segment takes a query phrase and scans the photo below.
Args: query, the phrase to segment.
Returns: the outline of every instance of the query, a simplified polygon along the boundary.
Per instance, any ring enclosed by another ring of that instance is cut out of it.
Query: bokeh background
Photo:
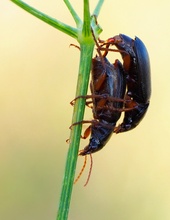
[[[72,107],[68,104],[74,97],[78,70],[79,52],[75,47],[69,47],[70,43],[77,43],[76,41],[27,13],[9,1],[1,0],[0,5],[0,220],[7,220],[14,219],[21,220],[49,220],[55,219],[59,200],[65,162],[68,146],[65,141],[69,136],[69,130],[72,114]],[[130,132],[113,136],[105,148],[93,156],[94,164],[91,178],[87,187],[83,188],[89,169],[89,163],[82,177],[74,187],[69,217],[70,220],[104,220],[153,220],[170,220],[170,120],[170,103],[169,99],[170,87],[170,51],[170,0],[154,1],[138,1],[134,0],[128,1],[119,1],[107,0],[103,6],[98,21],[103,29],[101,38],[106,39],[119,33],[123,33],[132,37],[137,36],[143,40],[149,50],[152,73],[152,95],[150,107],[145,118],[137,128]],[[73,20],[62,0],[53,0],[47,1],[29,0],[27,3],[44,12],[70,25],[75,25]],[[71,0],[78,14],[82,16],[82,0]],[[82,166],[84,160],[79,157],[77,169],[77,174]],[[85,117],[88,119],[92,118],[91,110],[87,110]],[[97,1],[91,0],[90,3],[92,12]],[[81,148],[85,147],[88,141],[81,141]],[[114,60],[118,55],[112,54],[110,59]]]

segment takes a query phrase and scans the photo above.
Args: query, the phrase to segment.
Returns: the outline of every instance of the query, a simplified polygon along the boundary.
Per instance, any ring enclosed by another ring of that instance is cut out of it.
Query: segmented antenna
[[[79,173],[79,174],[75,180],[74,179],[74,184],[78,183],[77,182],[80,178],[85,169],[87,162],[87,156],[89,155],[85,155],[84,158],[84,163],[80,172]],[[87,185],[90,179],[91,174],[92,170],[93,163],[92,154],[90,154],[90,162],[91,160],[90,166],[89,173],[86,181],[84,185],[84,187]]]
[[[82,168],[80,172],[79,173],[79,174],[75,180],[74,179],[74,183],[75,185],[77,181],[78,181],[82,174],[86,166],[87,160],[87,155],[84,156],[85,160],[84,158],[84,163]]]
[[[87,179],[84,185],[84,187],[87,185],[90,179],[91,174],[92,170],[93,163],[92,154],[90,154],[90,160],[91,160],[89,172]]]

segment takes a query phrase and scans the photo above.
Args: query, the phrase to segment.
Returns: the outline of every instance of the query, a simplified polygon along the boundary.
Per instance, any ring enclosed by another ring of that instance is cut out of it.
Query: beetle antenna
[[[101,60],[101,61],[103,65],[104,68],[105,66],[104,57],[106,56],[103,56],[100,50],[100,46],[97,41],[95,37],[93,29],[91,28],[92,35],[94,40],[97,47],[97,51]]]
[[[74,183],[75,185],[80,178],[82,174],[83,173],[87,163],[87,155],[85,155],[84,158],[84,163],[82,168],[80,172],[79,173],[79,174],[75,180],[74,179]],[[92,154],[90,154],[90,162],[91,160],[90,166],[89,173],[86,181],[84,185],[84,187],[87,186],[88,183],[90,179],[92,171],[93,163]]]
[[[85,155],[84,159],[85,157],[84,162],[84,163],[82,168],[80,172],[79,173],[79,174],[75,180],[74,179],[74,183],[75,185],[80,178],[86,166],[87,160],[87,155]]]
[[[90,154],[90,160],[91,160],[89,173],[86,181],[84,185],[84,187],[87,186],[88,183],[90,179],[92,171],[93,163],[92,154]]]

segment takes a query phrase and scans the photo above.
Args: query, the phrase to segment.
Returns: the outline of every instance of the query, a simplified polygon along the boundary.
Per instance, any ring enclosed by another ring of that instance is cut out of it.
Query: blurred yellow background
[[[9,1],[1,1],[0,6],[0,149],[0,220],[7,220],[14,219],[21,220],[49,220],[55,219],[59,200],[65,162],[68,146],[65,141],[69,136],[69,130],[72,114],[72,108],[68,103],[74,98],[79,59],[79,51],[75,48],[69,47],[70,43],[77,43],[76,41],[27,13]],[[145,118],[137,128],[130,132],[113,136],[105,148],[99,152],[93,155],[94,164],[91,178],[87,187],[83,188],[89,169],[88,165],[82,177],[74,187],[69,217],[70,220],[113,220],[170,220],[170,214],[170,105],[169,100],[170,86],[170,67],[169,63],[170,39],[170,0],[163,0],[159,2],[152,1],[120,1],[106,0],[103,6],[98,21],[103,29],[102,40],[120,33],[123,33],[133,38],[136,34],[146,45],[150,56],[152,75],[152,94],[150,106]],[[30,0],[26,2],[48,14],[75,27],[74,22],[62,0],[54,0],[46,1]],[[71,0],[80,16],[82,15],[82,0]],[[83,159],[79,157],[77,172],[78,173],[83,163]],[[85,116],[88,119],[92,118],[91,110],[88,110]],[[97,1],[90,0],[91,12]],[[88,141],[81,141],[81,148],[85,147]],[[117,54],[113,58],[113,63]]]

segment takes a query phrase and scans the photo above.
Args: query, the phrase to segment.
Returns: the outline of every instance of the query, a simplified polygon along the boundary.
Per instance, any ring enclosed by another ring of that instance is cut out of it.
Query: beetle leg
[[[104,73],[100,75],[98,79],[94,82],[94,85],[95,91],[99,91],[104,82],[105,82],[106,78],[106,73]]]
[[[105,99],[100,99],[97,103],[96,110],[99,109],[103,109],[103,108],[105,105],[107,100]]]
[[[133,129],[138,125],[145,115],[148,107],[149,105],[149,103],[145,103],[147,104],[137,104],[135,108],[134,106],[134,109],[130,111],[125,113],[125,116],[123,122],[114,129],[114,132],[117,133],[125,132]]]
[[[84,163],[80,172],[79,173],[79,174],[75,180],[74,179],[74,183],[75,185],[80,178],[86,166],[87,160],[87,155],[85,155],[84,158]],[[89,173],[86,181],[84,185],[84,187],[87,185],[90,179],[91,174],[92,170],[93,162],[92,156],[93,155],[89,154],[91,162],[90,165]],[[84,151],[82,150],[78,151],[80,152],[79,155],[79,156],[82,154],[80,153]]]
[[[138,103],[133,100],[132,100],[130,96],[126,95],[125,98],[125,99],[116,98],[112,97],[109,97],[109,96],[104,99],[104,98],[100,100],[97,104],[96,108],[97,110],[102,109],[107,109],[112,111],[125,112],[131,111],[135,109],[138,105]],[[116,108],[112,106],[109,106],[105,105],[105,104],[107,100],[109,101],[124,102],[125,104],[126,105],[122,108]]]
[[[101,43],[99,40],[99,44],[100,42],[101,44],[98,49],[98,50],[102,51],[106,51],[105,52],[103,55],[103,57],[106,57],[109,51],[116,52],[118,52],[125,55],[125,54],[128,55],[130,54],[127,52],[127,51],[119,49],[110,49],[109,47],[112,45],[118,44],[122,42],[122,40],[120,36],[118,34],[117,36],[110,38],[109,39],[105,41],[101,41]],[[102,47],[105,46],[105,48]]]
[[[92,109],[94,107],[91,105],[90,104],[94,103],[91,101],[87,101],[86,104],[86,106]]]
[[[78,49],[80,50],[80,47],[74,44],[70,44],[69,46],[73,46]]]
[[[81,124],[90,123],[99,123],[95,120],[81,120],[83,121],[76,122],[72,124],[69,128],[70,129],[72,129],[73,126]]]
[[[103,94],[101,95],[90,95],[82,96],[78,96],[69,103],[72,105],[74,105],[75,101],[80,98],[87,99],[94,98],[105,99],[110,101],[125,102],[123,103],[130,102],[132,101],[130,100],[123,99],[107,96],[109,95]],[[88,101],[90,102],[85,102],[88,104],[92,103],[92,101]]]
[[[79,173],[79,174],[74,181],[74,183],[75,185],[80,178],[86,166],[87,160],[87,154],[84,158],[84,163],[82,168],[80,172]]]
[[[109,51],[116,52],[120,52],[118,53],[123,52],[124,52],[124,51],[116,49],[110,49],[109,46],[111,45],[108,46],[104,48],[100,46],[100,50],[99,48],[100,51],[105,51],[103,55],[103,57],[106,57]]]
[[[80,137],[83,139],[85,139],[90,135],[91,131],[91,125],[84,131],[84,135]]]
[[[87,95],[83,96],[78,96],[69,103],[73,106],[74,105],[76,100],[80,98],[87,99],[93,98],[90,96],[92,95]],[[91,102],[92,104],[92,101],[87,101],[86,103],[87,107]]]
[[[133,100],[130,96],[126,94],[125,98],[126,102],[125,103],[125,107],[129,108],[133,108],[133,109],[139,104],[137,102]]]
[[[84,187],[87,186],[88,182],[89,182],[92,171],[93,163],[92,154],[90,154],[89,153],[91,162],[88,176],[85,184],[84,183]]]
[[[131,97],[127,95],[126,94],[126,99],[131,101],[126,103],[125,105],[125,109],[130,109],[131,107],[131,110],[127,111],[125,114],[125,116],[123,122],[114,129],[114,133],[118,133],[125,132],[131,130],[137,126],[140,122],[144,116],[146,112],[149,105],[149,103],[144,104],[140,104],[135,101],[136,100],[131,99]]]
[[[120,49],[110,49],[109,46],[111,45],[107,45],[104,49],[101,45],[100,48],[97,50],[104,51],[105,51],[103,55],[101,56],[106,57],[109,51],[113,52],[117,52],[122,53],[128,55],[129,55],[128,52],[125,51]]]
[[[69,128],[70,129],[72,129],[72,127],[77,125],[82,124],[90,123],[94,125],[100,124],[101,125],[107,128],[111,128],[114,126],[107,124],[106,124],[100,121],[96,120],[81,120],[83,121],[76,122],[72,124]],[[91,126],[90,124],[89,128]],[[88,134],[88,131],[87,132]]]
[[[126,112],[134,110],[136,107],[134,104],[132,107],[118,108],[117,108],[106,106],[101,107],[99,106],[96,107],[97,111],[99,109],[105,109],[113,111],[124,112]]]
[[[81,134],[81,138],[84,139],[85,139],[90,135],[91,131],[91,125],[84,131],[84,135],[82,136]],[[90,121],[81,121],[73,124],[69,127],[70,129],[74,126],[79,124],[88,123],[93,123]],[[68,139],[67,138],[66,143],[69,143],[70,140]]]
[[[80,124],[91,123],[92,124],[99,123],[99,122],[95,120],[90,120],[92,121],[88,120],[84,120],[82,121],[81,121],[74,123],[69,127],[70,129],[74,126]],[[91,124],[84,132],[83,137],[81,134],[81,138],[84,139],[85,139],[90,135],[91,131]],[[67,143],[69,139],[67,139],[66,141]]]

